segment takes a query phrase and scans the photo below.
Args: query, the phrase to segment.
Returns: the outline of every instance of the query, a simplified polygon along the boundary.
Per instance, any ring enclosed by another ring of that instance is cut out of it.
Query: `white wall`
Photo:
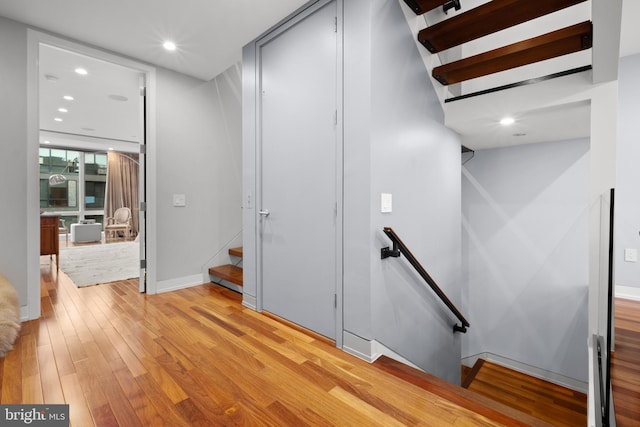
[[[27,242],[27,221],[36,221],[39,213],[29,212],[27,204],[27,147],[27,31],[24,25],[0,17],[0,80],[0,158],[3,162],[0,172],[0,221],[4,224],[0,246],[0,273],[8,279],[17,289],[21,306],[26,306],[28,285]]]
[[[463,358],[487,352],[584,382],[588,380],[587,338],[588,334],[589,248],[589,140],[573,140],[480,151],[463,168],[462,190],[463,236],[463,269],[464,275],[463,306],[468,308],[471,327],[463,340]]]
[[[640,288],[640,262],[624,262],[624,248],[630,248],[640,251],[640,191],[637,186],[640,181],[640,85],[638,78],[640,74],[640,54],[621,58],[619,72],[618,144],[617,160],[616,213],[616,285]]]
[[[148,178],[157,180],[157,264],[158,292],[202,282],[206,277],[205,271],[228,246],[241,243],[240,191],[241,187],[241,144],[240,69],[236,65],[211,82],[204,82],[165,70],[158,70],[157,88],[157,175]],[[2,96],[0,102],[0,157],[6,161],[0,172],[0,220],[11,225],[4,230],[0,250],[0,273],[8,278],[17,288],[24,315],[35,318],[39,312],[38,229],[37,190],[29,191],[28,182],[37,187],[37,139],[37,122],[28,123],[27,100],[32,91],[27,84],[28,35],[26,26],[0,17],[0,85]],[[175,192],[187,194],[187,208],[172,208],[172,196]],[[38,301],[32,308],[27,305],[28,301]],[[32,201],[28,196],[30,192],[36,195]],[[29,296],[29,289],[38,291]]]
[[[205,82],[171,71],[159,69],[157,73],[157,197],[157,275],[159,292],[178,288],[198,282],[196,278],[216,263],[224,263],[225,248],[241,243],[241,99],[240,85],[241,75],[239,66],[233,66],[212,81]],[[173,194],[186,194],[186,207],[172,206]]]

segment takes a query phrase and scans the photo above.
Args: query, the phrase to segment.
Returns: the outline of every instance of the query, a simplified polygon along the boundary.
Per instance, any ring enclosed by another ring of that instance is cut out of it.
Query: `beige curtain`
[[[139,208],[139,166],[137,154],[124,154],[113,152],[108,152],[107,181],[105,199],[105,218],[112,217],[115,211],[121,207],[127,207],[131,209],[132,215],[132,223],[133,235],[137,236],[138,230]]]

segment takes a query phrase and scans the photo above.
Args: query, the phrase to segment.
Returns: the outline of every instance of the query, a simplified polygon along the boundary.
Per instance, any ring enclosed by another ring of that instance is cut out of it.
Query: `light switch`
[[[381,193],[381,213],[391,213],[392,211],[392,194],[388,193]]]
[[[186,205],[186,195],[184,194],[173,194],[173,206],[176,207],[185,207]]]
[[[624,260],[627,262],[637,262],[637,249],[633,248],[625,248],[624,253]]]

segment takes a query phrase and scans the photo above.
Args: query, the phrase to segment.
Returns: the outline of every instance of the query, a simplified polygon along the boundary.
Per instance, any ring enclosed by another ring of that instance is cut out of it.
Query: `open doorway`
[[[59,218],[58,255],[61,267],[79,287],[119,280],[138,278],[140,292],[146,292],[146,271],[142,262],[145,258],[145,214],[140,209],[145,193],[145,173],[144,150],[146,140],[144,83],[146,75],[143,71],[48,43],[39,43],[38,54],[39,165],[40,169],[40,211],[44,216]]]

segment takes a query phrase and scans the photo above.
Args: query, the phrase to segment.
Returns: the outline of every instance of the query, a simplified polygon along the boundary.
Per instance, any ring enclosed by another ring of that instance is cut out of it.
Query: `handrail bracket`
[[[466,333],[467,332],[467,328],[463,325],[464,326],[460,326],[456,324],[454,324],[453,326],[453,330],[454,334],[456,332]]]
[[[400,257],[401,253],[396,242],[394,240],[393,245],[393,249],[391,249],[387,246],[388,247],[381,248],[381,259],[385,259],[389,257]]]

